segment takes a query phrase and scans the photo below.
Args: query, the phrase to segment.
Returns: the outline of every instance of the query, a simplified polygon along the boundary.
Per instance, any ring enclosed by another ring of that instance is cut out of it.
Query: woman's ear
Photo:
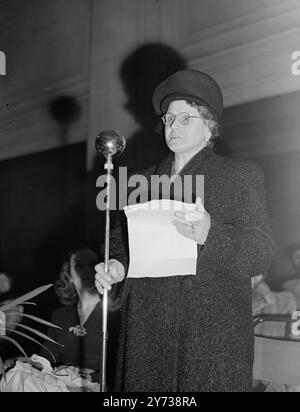
[[[209,127],[207,127],[205,132],[205,136],[204,138],[207,143],[209,143],[212,137],[212,133]]]
[[[207,138],[209,141],[212,137],[212,132],[210,127],[208,127],[206,132],[207,136]]]

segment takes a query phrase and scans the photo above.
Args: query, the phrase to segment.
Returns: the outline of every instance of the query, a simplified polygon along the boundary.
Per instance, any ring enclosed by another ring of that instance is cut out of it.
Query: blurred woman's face
[[[89,265],[85,265],[81,263],[76,260],[76,254],[73,254],[70,259],[70,274],[74,284],[77,290],[82,289],[80,290],[84,289],[87,290],[94,289],[94,271],[92,274]]]
[[[165,124],[165,137],[167,145],[173,152],[177,153],[196,154],[201,149],[207,145],[206,139],[211,137],[211,134],[209,130],[207,120],[202,117],[201,116],[196,107],[191,106],[185,100],[175,100],[168,105],[167,116],[169,113],[171,120],[173,116],[173,121],[170,121]],[[185,113],[191,117],[182,118],[182,114],[179,118],[178,115]],[[183,125],[181,120],[186,120]]]
[[[6,293],[10,291],[11,284],[10,280],[7,276],[6,274],[2,273],[0,275],[0,293]]]

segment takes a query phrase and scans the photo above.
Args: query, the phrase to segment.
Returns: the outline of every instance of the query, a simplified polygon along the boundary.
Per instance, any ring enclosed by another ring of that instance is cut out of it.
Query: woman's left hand
[[[184,236],[195,241],[196,242],[201,245],[204,245],[208,235],[211,225],[211,218],[209,213],[205,210],[202,202],[200,197],[196,199],[195,209],[194,211],[180,212],[175,212],[175,219],[172,223],[176,226],[177,231]]]

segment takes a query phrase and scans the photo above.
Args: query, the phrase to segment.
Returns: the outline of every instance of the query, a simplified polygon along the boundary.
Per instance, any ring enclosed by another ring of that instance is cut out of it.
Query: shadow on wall
[[[68,144],[68,134],[70,126],[81,117],[82,109],[76,98],[69,96],[63,95],[54,98],[53,100],[49,102],[48,107],[50,113],[52,118],[60,125],[61,129],[61,141],[62,145]]]
[[[122,156],[122,163],[128,167],[129,173],[138,170],[146,168],[157,163],[164,158],[168,151],[162,136],[155,130],[161,121],[154,112],[152,104],[152,95],[155,87],[172,73],[180,69],[186,68],[186,63],[183,57],[175,50],[169,46],[157,43],[153,43],[144,45],[138,48],[125,59],[120,67],[120,76],[122,80],[127,97],[127,101],[125,105],[126,110],[134,117],[140,128],[134,135],[128,137],[128,142],[126,150]]]
[[[124,108],[133,116],[140,129],[132,135],[127,137],[127,146],[121,157],[114,159],[115,167],[114,172],[117,181],[118,178],[118,166],[126,166],[128,170],[128,176],[133,173],[159,163],[169,152],[164,139],[162,122],[156,114],[152,105],[152,97],[155,87],[171,74],[178,70],[188,68],[185,59],[174,49],[166,45],[158,43],[150,43],[139,47],[126,57],[120,66],[119,72],[127,98]],[[88,180],[87,212],[87,237],[96,251],[96,245],[103,244],[104,238],[105,214],[96,209],[96,197],[100,190],[96,186],[97,177],[105,173],[104,168],[104,159],[100,156],[95,156],[92,170],[89,175]],[[216,151],[223,154],[228,154],[226,142],[219,138],[216,147]],[[114,213],[112,213],[112,226],[114,219]]]
[[[162,133],[162,122],[155,113],[152,104],[152,95],[155,87],[172,73],[177,70],[186,68],[185,60],[178,52],[169,46],[157,43],[150,43],[140,47],[127,56],[120,66],[119,72],[127,97],[125,108],[133,117],[139,126],[138,131],[127,137],[127,146],[122,156],[114,160],[116,179],[118,166],[127,166],[129,174],[158,163],[166,156],[169,151],[162,136],[159,132],[157,125],[161,124],[160,129]],[[89,175],[88,180],[87,215],[87,238],[91,241],[91,245],[95,247],[104,241],[105,214],[96,209],[96,200],[99,190],[96,186],[97,177],[105,173],[104,168],[104,159],[100,156],[95,156],[92,170]],[[114,217],[112,213],[112,222]]]

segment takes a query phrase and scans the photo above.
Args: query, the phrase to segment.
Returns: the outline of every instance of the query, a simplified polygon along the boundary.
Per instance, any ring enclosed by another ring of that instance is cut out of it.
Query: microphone
[[[121,155],[125,148],[126,142],[125,138],[120,131],[116,130],[109,130],[107,131],[103,131],[97,135],[95,142],[95,147],[97,152],[102,154],[105,158],[109,158],[113,156],[117,156]]]

